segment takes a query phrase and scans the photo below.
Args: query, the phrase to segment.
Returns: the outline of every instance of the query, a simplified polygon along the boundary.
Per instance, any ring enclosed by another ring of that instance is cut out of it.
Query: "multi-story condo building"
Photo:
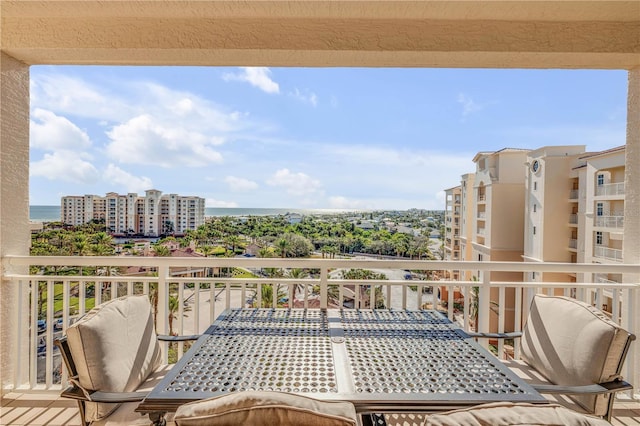
[[[578,158],[585,153],[585,145],[575,146],[547,146],[531,151],[527,157],[525,173],[526,200],[523,213],[525,218],[524,235],[524,260],[528,262],[577,262],[578,232],[585,227],[579,223],[580,219],[578,200],[578,172],[576,166]],[[540,277],[533,273],[526,274],[525,281],[568,282],[575,282],[577,277],[549,272]]]
[[[480,152],[473,158],[477,172],[463,175],[460,186],[445,190],[447,197],[447,205],[451,202],[451,214],[447,206],[447,215],[451,218],[451,224],[457,224],[455,231],[452,225],[452,244],[458,243],[457,259],[471,261],[522,261],[524,220],[523,215],[525,192],[525,174],[523,170],[529,150],[506,148],[495,152]],[[505,327],[509,330],[513,328],[514,320],[515,291],[507,288],[505,302]],[[501,281],[522,281],[522,274],[511,272],[493,272],[490,279]],[[482,279],[478,271],[458,271],[457,276],[465,280]],[[498,288],[493,288],[490,296],[493,306],[498,304],[499,297]],[[494,312],[490,317],[490,327],[493,331],[497,330],[497,316]],[[454,271],[451,277],[457,277]]]
[[[532,151],[507,149],[491,153],[480,153],[473,159],[477,166],[476,173],[463,175],[460,186],[446,190],[446,230],[451,233],[451,248],[446,251],[453,261],[454,229],[459,232],[459,260],[585,263],[614,263],[623,261],[625,146],[594,153],[586,153],[584,144],[567,146],[545,146]],[[617,283],[623,281],[620,275],[605,275],[579,276],[563,273],[548,272],[544,274],[527,273],[521,278],[516,272],[504,276],[499,272],[494,272],[493,280],[508,281],[571,282]],[[605,311],[613,312],[612,295],[601,291],[592,295],[591,301]],[[451,274],[451,278],[469,280],[479,276],[472,271],[460,271],[460,274]],[[460,200],[459,211],[460,222],[453,222],[457,196]],[[506,309],[513,307],[514,301],[507,291]]]
[[[62,198],[61,219],[64,224],[79,225],[94,220],[104,221],[106,227],[112,234],[139,234],[147,236],[156,236],[164,234],[182,234],[187,230],[194,230],[204,223],[205,211],[205,200],[199,197],[191,196],[182,196],[175,194],[164,194],[157,190],[147,190],[144,197],[140,197],[135,193],[121,195],[111,192],[102,197],[93,195],[77,196],[66,196]]]
[[[460,234],[459,238],[460,244],[460,259],[463,261],[473,259],[472,254],[472,235],[471,231],[474,223],[474,193],[475,173],[469,173],[462,176],[461,185],[461,209]],[[470,280],[473,276],[471,271],[462,271],[461,278],[465,280]]]
[[[461,203],[461,186],[457,186],[445,190],[446,197],[445,216],[444,254],[446,260],[460,260],[460,225]],[[459,270],[447,271],[450,279],[459,280]]]

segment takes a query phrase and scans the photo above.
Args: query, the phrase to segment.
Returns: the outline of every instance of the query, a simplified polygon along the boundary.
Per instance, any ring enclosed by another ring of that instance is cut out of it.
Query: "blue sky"
[[[444,209],[444,189],[459,184],[461,175],[476,170],[472,159],[478,151],[493,151],[507,147],[535,149],[547,145],[586,145],[591,152],[625,144],[627,72],[619,71],[318,68],[142,67],[36,66],[31,68],[31,115],[30,204],[35,205],[59,205],[61,196],[136,192],[142,195],[146,189],[205,197],[207,207],[374,209]]]

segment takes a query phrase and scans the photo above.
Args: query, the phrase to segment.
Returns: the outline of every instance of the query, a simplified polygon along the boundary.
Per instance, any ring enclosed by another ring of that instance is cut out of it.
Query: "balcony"
[[[596,187],[595,192],[595,196],[610,196],[625,195],[625,186],[624,182],[619,182],[617,183],[612,183],[600,185]]]
[[[574,190],[570,190],[569,195],[569,199],[572,200],[577,200],[579,197],[579,190],[575,189]]]
[[[480,286],[478,328],[489,332],[490,294],[497,292],[498,307],[497,330],[503,330],[509,321],[526,316],[527,302],[534,292],[560,292],[597,304],[596,292],[606,291],[614,295],[614,307],[621,307],[611,314],[625,324],[630,324],[634,314],[629,304],[619,302],[633,299],[640,289],[637,285],[621,283],[586,283],[510,282],[492,281],[492,272],[538,273],[551,272],[613,274],[629,273],[637,270],[637,265],[499,262],[448,262],[444,261],[241,258],[202,258],[118,257],[51,257],[7,256],[3,261],[4,278],[19,290],[18,301],[26,308],[19,312],[19,338],[14,347],[15,359],[22,360],[15,375],[11,380],[11,388],[24,392],[43,391],[54,399],[66,378],[53,344],[54,338],[63,333],[66,327],[96,304],[128,294],[158,294],[157,329],[162,333],[194,334],[204,331],[225,308],[256,306],[284,308],[291,306],[311,309],[341,306],[346,309],[357,307],[381,306],[399,309],[441,309],[452,319],[469,331],[473,323],[469,308],[472,304],[470,286]],[[366,280],[344,279],[341,271],[350,269],[374,269],[385,273],[387,279]],[[438,279],[446,275],[432,272],[454,270],[477,270],[481,275],[481,281],[450,281]],[[638,386],[640,377],[633,363],[629,363],[625,376]],[[516,291],[517,304],[508,310],[505,302],[506,291]],[[78,275],[78,266],[93,267],[100,274],[92,276]],[[435,287],[446,288],[447,300],[442,300],[431,290]],[[466,296],[463,302],[450,300],[459,288]],[[415,273],[417,279],[405,280],[405,270],[430,272]],[[307,271],[303,278],[293,278],[293,269]],[[184,349],[180,344],[175,351],[177,358],[182,356]],[[505,354],[501,341],[497,347],[497,354]],[[24,274],[27,267],[39,273]],[[168,323],[171,304],[173,321]],[[54,275],[43,275],[45,271],[56,271]],[[516,344],[514,354],[518,356],[520,347]],[[523,325],[515,320],[515,330]],[[126,275],[124,271],[135,271],[139,273]],[[168,351],[165,347],[164,356],[168,362]],[[55,294],[55,298],[47,298],[47,294]]]
[[[576,214],[570,214],[569,221],[570,224],[575,225],[573,224],[578,224],[578,215]]]
[[[576,250],[577,248],[577,239],[572,239],[574,238],[570,239],[569,240],[569,248],[572,249]]]
[[[622,229],[624,225],[624,216],[594,216],[594,226],[596,227],[613,228]]]
[[[617,262],[623,262],[623,251],[619,249],[615,249],[602,246],[598,246],[594,247],[594,252],[593,257],[600,258]]]

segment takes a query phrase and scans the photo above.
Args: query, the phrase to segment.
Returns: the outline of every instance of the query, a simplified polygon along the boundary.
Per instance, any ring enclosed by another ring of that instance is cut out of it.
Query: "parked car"
[[[64,319],[60,318],[56,320],[55,321],[53,327],[55,331],[61,331],[63,327],[63,320]]]
[[[46,329],[46,321],[44,320],[37,320],[37,331],[40,332],[44,332]]]

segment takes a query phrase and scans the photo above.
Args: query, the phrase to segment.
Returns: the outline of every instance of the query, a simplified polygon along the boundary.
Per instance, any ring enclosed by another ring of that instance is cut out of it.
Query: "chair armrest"
[[[97,391],[90,394],[90,401],[96,402],[107,403],[121,403],[141,401],[148,395],[148,392],[109,392]]]
[[[574,386],[568,386],[549,384],[533,384],[532,387],[537,391],[541,393],[552,394],[602,394],[619,392],[620,391],[632,389],[633,385],[621,380],[617,380],[598,384]]]
[[[161,335],[157,335],[157,339],[161,341],[177,342],[182,341],[191,341],[196,340],[201,336],[199,335],[189,335],[179,336]]]
[[[120,403],[142,401],[148,394],[148,392],[108,392],[98,391],[85,393],[85,391],[79,387],[71,385],[61,392],[61,396],[70,399],[106,403]]]
[[[476,332],[464,331],[468,336],[474,338],[484,338],[507,339],[511,339],[518,338],[522,336],[522,332],[521,331],[505,333],[486,333]]]

